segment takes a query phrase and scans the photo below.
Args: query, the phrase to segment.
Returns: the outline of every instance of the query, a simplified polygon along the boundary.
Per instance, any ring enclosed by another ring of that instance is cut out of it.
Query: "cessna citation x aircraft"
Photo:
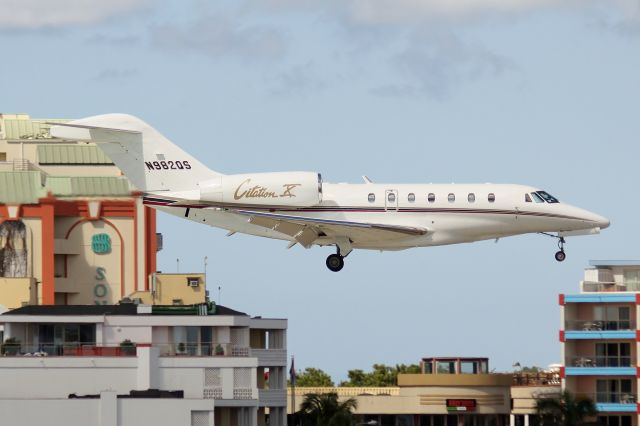
[[[344,259],[354,249],[400,250],[409,248],[464,243],[530,233],[546,234],[557,238],[559,251],[554,254],[557,261],[565,260],[564,244],[566,236],[596,234],[611,223],[606,218],[585,210],[563,203],[545,191],[530,186],[495,184],[375,184],[364,176],[364,184],[331,184],[323,182],[319,173],[305,172],[257,173],[226,175],[213,171],[172,143],[151,126],[136,117],[122,114],[106,114],[64,123],[51,123],[51,135],[62,139],[95,142],[144,194],[144,203],[174,215],[228,230],[230,235],[237,232],[289,241],[289,247],[299,244],[306,248],[333,245],[338,252],[327,257],[326,264],[331,271],[340,271],[344,265]]]

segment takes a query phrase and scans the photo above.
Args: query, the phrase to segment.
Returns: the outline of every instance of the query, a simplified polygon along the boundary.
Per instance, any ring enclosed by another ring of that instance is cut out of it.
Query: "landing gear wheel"
[[[328,269],[334,272],[337,272],[343,269],[344,265],[344,259],[341,255],[337,254],[332,254],[327,257],[326,261],[326,265]]]
[[[561,250],[555,253],[555,259],[559,262],[565,261],[566,255],[564,251],[565,250]]]

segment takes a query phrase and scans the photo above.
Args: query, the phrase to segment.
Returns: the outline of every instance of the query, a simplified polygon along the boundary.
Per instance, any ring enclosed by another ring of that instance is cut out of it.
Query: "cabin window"
[[[468,196],[468,202],[471,203],[475,202],[475,194],[473,193],[469,193]]]
[[[390,203],[394,203],[396,201],[396,197],[395,193],[391,192],[388,195],[388,200]]]
[[[415,202],[415,194],[413,193],[409,193],[408,196],[408,201],[411,202]]]
[[[429,193],[427,198],[429,203],[431,203],[435,202],[435,198],[436,198],[434,193]]]
[[[544,201],[537,193],[533,192],[532,191],[531,195],[536,203],[544,203]]]
[[[532,200],[529,194],[526,193],[525,196],[525,202],[531,203],[532,201]]]
[[[495,194],[493,193],[489,193],[488,196],[488,202],[492,203],[495,202]]]
[[[455,202],[455,194],[451,193],[449,193],[448,196],[448,201],[452,203]]]
[[[373,193],[369,193],[368,196],[368,201],[371,203],[375,202],[375,194]]]

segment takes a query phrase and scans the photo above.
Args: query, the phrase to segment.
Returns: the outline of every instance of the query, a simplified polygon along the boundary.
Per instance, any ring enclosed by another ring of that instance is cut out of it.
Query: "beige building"
[[[397,387],[364,388],[358,387],[314,388],[295,388],[296,412],[306,393],[318,393],[337,392],[342,399],[355,398],[359,404],[355,413],[359,416],[359,424],[377,426],[535,426],[535,418],[530,416],[535,413],[535,400],[540,396],[559,393],[560,382],[558,373],[522,374],[502,374],[488,373],[488,358],[426,358],[421,361],[422,374],[399,374]],[[289,388],[289,414],[291,411],[291,388]]]

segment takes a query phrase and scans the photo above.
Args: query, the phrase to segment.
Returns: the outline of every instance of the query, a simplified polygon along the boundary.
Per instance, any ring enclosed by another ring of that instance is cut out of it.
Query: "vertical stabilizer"
[[[128,178],[136,188],[144,192],[167,191],[180,191],[196,189],[198,183],[218,176],[221,174],[211,170],[167,139],[158,131],[137,117],[124,114],[105,114],[77,120],[62,124],[57,123],[51,127],[51,135],[62,139],[88,141],[96,143]]]

